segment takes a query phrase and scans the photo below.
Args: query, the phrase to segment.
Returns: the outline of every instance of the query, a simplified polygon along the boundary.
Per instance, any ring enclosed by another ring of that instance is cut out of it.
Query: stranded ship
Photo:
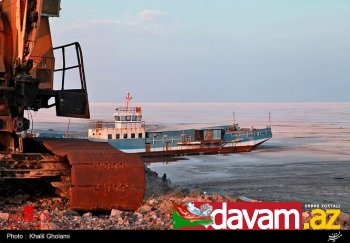
[[[245,152],[250,151],[272,138],[272,133],[270,125],[262,129],[248,128],[241,128],[235,122],[231,125],[227,125],[194,129],[180,130],[158,131],[147,130],[145,122],[142,119],[142,107],[130,107],[129,103],[132,98],[128,92],[126,99],[126,105],[122,107],[117,107],[114,116],[114,122],[106,122],[100,121],[90,122],[90,126],[88,132],[88,138],[94,141],[107,142],[116,148],[124,152],[131,153],[137,153],[144,157],[157,157],[187,155],[226,153]]]

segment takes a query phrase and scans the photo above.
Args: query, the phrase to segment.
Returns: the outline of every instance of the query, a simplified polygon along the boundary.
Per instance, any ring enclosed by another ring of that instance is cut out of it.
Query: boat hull
[[[203,139],[199,141],[184,141],[182,134],[192,135],[192,138],[199,135],[194,130],[178,131],[167,131],[159,133],[148,133],[148,138],[120,139],[98,140],[96,141],[107,142],[117,149],[127,153],[134,153],[138,154],[142,157],[148,158],[191,155],[208,154],[222,154],[244,152],[249,152],[270,139],[272,137],[271,128],[248,130],[244,130],[227,132],[226,127],[220,127],[225,133],[221,135],[217,132],[217,139],[215,139],[215,134],[208,140]],[[214,131],[221,131],[219,129],[213,128],[209,128]]]
[[[150,158],[165,157],[180,156],[201,155],[220,154],[239,153],[246,152],[250,152],[259,145],[248,145],[244,146],[240,146],[220,147],[207,147],[187,149],[178,149],[166,151],[141,152],[136,153],[138,154],[143,158]]]

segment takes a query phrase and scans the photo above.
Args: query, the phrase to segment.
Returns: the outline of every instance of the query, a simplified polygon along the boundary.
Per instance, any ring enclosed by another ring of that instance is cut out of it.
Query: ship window
[[[120,121],[120,117],[119,116],[115,116],[115,119],[116,121]]]
[[[93,136],[95,136],[95,133],[93,133]]]
[[[120,139],[120,134],[116,134],[116,139]]]
[[[142,116],[138,116],[138,121],[142,121]]]
[[[132,133],[131,136],[131,138],[135,138],[135,133]]]
[[[138,135],[138,138],[142,138],[143,136],[142,132],[141,134],[140,132]]]
[[[126,116],[126,121],[131,121],[131,116]]]
[[[112,139],[112,134],[108,134],[108,139]]]
[[[125,138],[123,139],[125,139],[129,138],[128,137],[127,133],[126,135],[125,133],[123,137]]]
[[[121,121],[125,121],[125,116],[120,116]]]
[[[132,121],[137,121],[137,116],[135,115],[132,116]]]

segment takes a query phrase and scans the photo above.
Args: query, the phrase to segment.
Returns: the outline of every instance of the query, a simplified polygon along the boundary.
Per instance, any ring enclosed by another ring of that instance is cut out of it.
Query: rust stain
[[[70,207],[74,209],[85,210],[108,210],[114,208],[122,210],[136,210],[142,203],[145,190],[145,186],[144,164],[138,156],[134,154],[126,154],[116,149],[107,143],[93,142],[88,140],[74,139],[51,139],[43,141],[44,146],[55,154],[67,157],[71,167]]]

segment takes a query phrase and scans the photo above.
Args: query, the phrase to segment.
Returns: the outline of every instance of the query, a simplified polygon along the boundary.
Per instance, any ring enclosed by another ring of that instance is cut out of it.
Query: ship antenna
[[[130,95],[130,92],[128,92],[126,98],[125,96],[126,100],[126,112],[128,112],[129,107],[129,103],[132,98]]]
[[[269,113],[269,123],[268,124],[270,128],[271,126],[271,113]]]
[[[235,113],[233,110],[233,116],[234,126],[236,124]]]

